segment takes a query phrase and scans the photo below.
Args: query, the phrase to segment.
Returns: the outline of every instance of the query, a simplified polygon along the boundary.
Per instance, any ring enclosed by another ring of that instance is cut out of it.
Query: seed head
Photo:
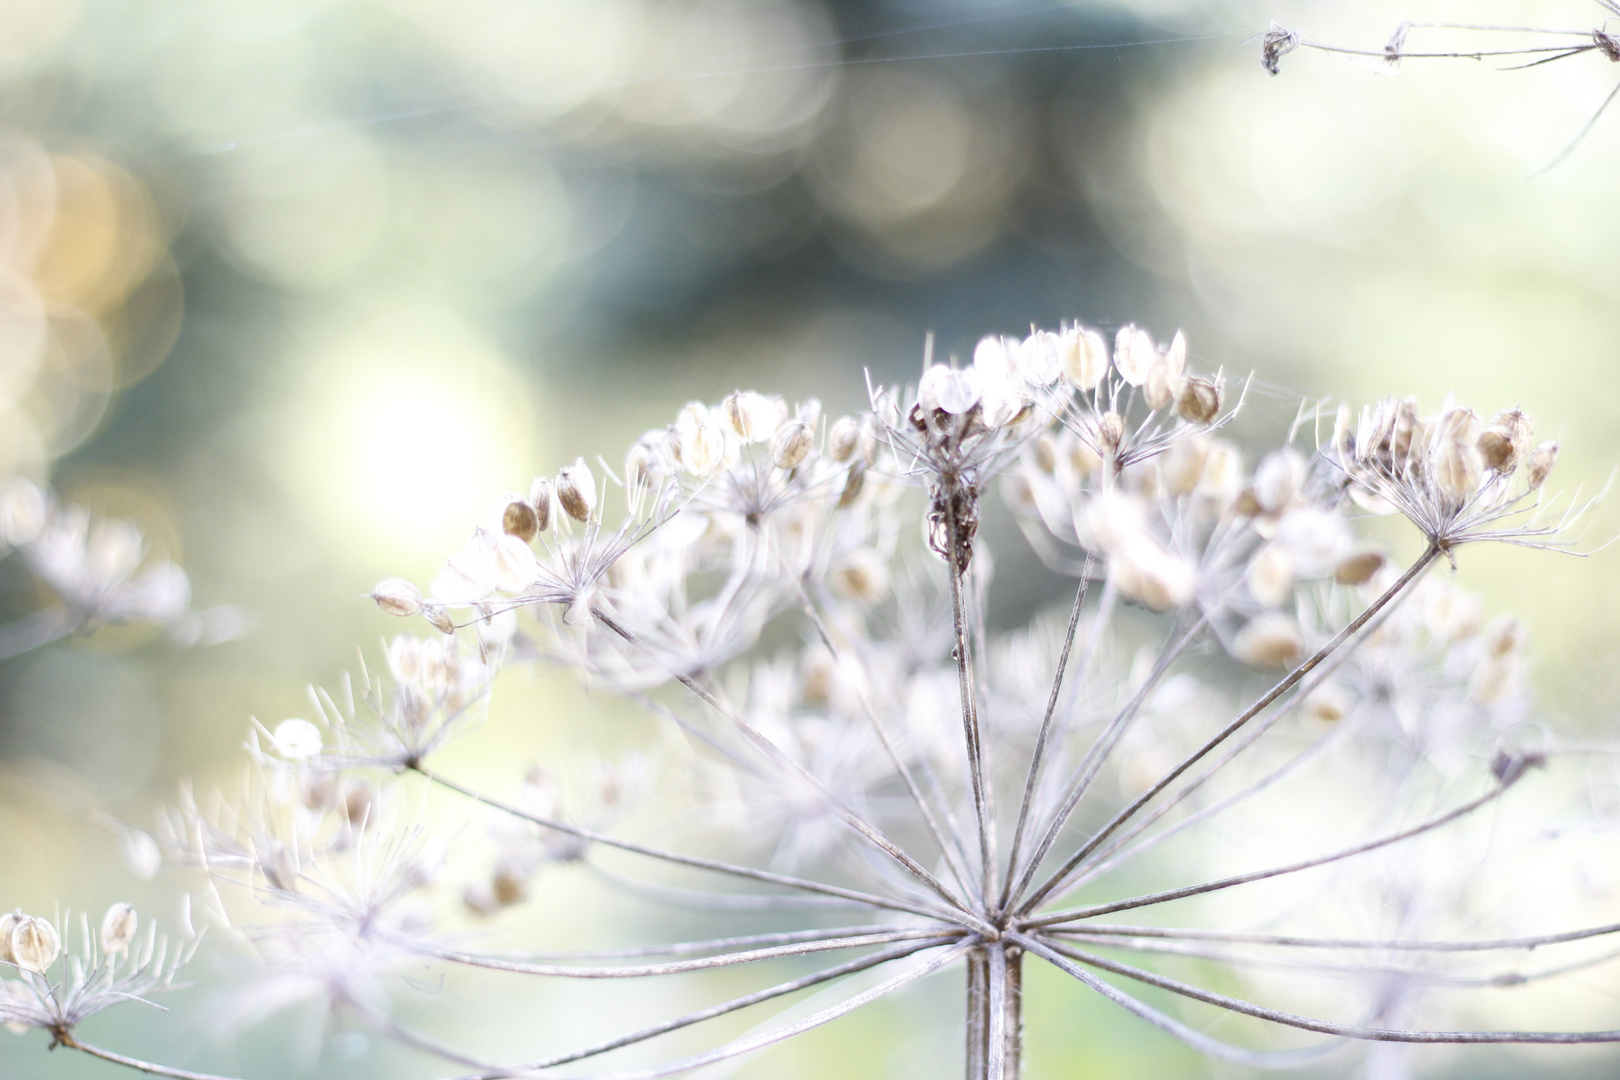
[[[422,595],[418,587],[408,581],[398,578],[389,578],[379,583],[370,596],[382,610],[392,615],[403,617],[414,615],[422,609]]]
[[[1304,481],[1307,467],[1302,456],[1291,448],[1284,448],[1267,455],[1256,470],[1253,485],[1254,497],[1263,511],[1274,513],[1281,510],[1294,499]]]
[[[1304,640],[1298,625],[1291,617],[1277,613],[1267,613],[1259,616],[1246,625],[1235,637],[1231,651],[1238,660],[1253,667],[1285,667],[1296,661],[1304,651]]]
[[[551,483],[547,478],[537,476],[532,483],[529,498],[529,503],[535,515],[535,530],[537,535],[548,531],[551,519],[552,494]]]
[[[964,414],[980,401],[979,381],[977,369],[955,370],[941,364],[935,364],[925,373],[919,384],[918,393],[919,404],[925,412],[941,411],[953,415]]]
[[[42,975],[55,960],[60,951],[60,941],[57,931],[51,923],[44,919],[23,915],[13,925],[9,940],[12,961],[21,969]]]
[[[1177,412],[1184,419],[1195,424],[1210,424],[1220,412],[1222,401],[1221,388],[1213,381],[1196,376],[1187,379],[1177,400]]]
[[[1251,563],[1247,573],[1247,582],[1251,595],[1262,604],[1269,607],[1277,607],[1283,604],[1292,593],[1294,581],[1294,561],[1286,547],[1280,543],[1273,543],[1264,547]]]
[[[1443,437],[1433,456],[1432,467],[1436,488],[1448,501],[1459,505],[1467,501],[1478,489],[1482,471],[1481,455],[1474,444],[1477,439],[1468,439],[1469,425],[1463,424],[1456,427],[1457,437]],[[1448,414],[1447,419],[1457,414]]]
[[[1113,362],[1121,377],[1130,385],[1139,387],[1143,385],[1158,355],[1150,335],[1133,324],[1127,324],[1117,332]]]
[[[686,470],[699,477],[709,476],[722,466],[726,451],[726,437],[718,421],[702,403],[693,401],[687,404],[678,415],[674,427],[673,454]]]
[[[787,421],[778,431],[772,441],[772,461],[776,468],[785,471],[793,470],[804,461],[812,448],[813,436],[810,427],[800,419]]]
[[[1372,550],[1363,550],[1352,553],[1339,562],[1334,571],[1334,579],[1337,584],[1347,586],[1357,586],[1367,583],[1386,564],[1385,556],[1380,552]]]
[[[1530,490],[1536,490],[1543,486],[1557,459],[1559,444],[1555,441],[1546,441],[1537,446],[1530,456],[1527,463],[1527,477]]]
[[[1099,332],[1074,326],[1063,332],[1060,339],[1060,350],[1065,374],[1072,385],[1082,391],[1090,391],[1096,388],[1107,373],[1109,358],[1106,340]]]
[[[562,468],[559,472],[556,484],[556,491],[558,502],[569,516],[582,523],[590,521],[596,506],[597,493],[594,477],[589,467],[581,456],[574,465]]]
[[[514,499],[506,505],[502,515],[502,530],[506,535],[517,538],[526,544],[532,542],[539,531],[538,515],[531,503],[522,499]]]
[[[828,434],[828,452],[833,461],[841,464],[849,461],[859,447],[861,439],[861,425],[853,416],[844,415],[834,422]]]
[[[19,910],[0,915],[0,962],[9,963],[16,963],[11,944],[11,938],[13,930],[26,916]]]
[[[721,411],[735,434],[745,442],[763,441],[772,438],[786,416],[786,406],[780,398],[770,397],[751,391],[739,391],[731,394],[722,402]]]
[[[283,720],[272,732],[272,740],[277,753],[290,760],[301,761],[320,755],[323,740],[319,729],[309,721],[298,718]]]
[[[131,904],[120,902],[110,906],[103,918],[100,929],[100,941],[103,952],[109,955],[115,955],[124,951],[134,937],[138,924],[137,913]]]
[[[422,614],[434,628],[447,635],[454,634],[456,630],[456,626],[445,604],[439,603],[424,603],[422,607]]]

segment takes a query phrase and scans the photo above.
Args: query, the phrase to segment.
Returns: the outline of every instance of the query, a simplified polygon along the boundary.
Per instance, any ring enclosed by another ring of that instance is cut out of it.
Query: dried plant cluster
[[[500,501],[427,589],[393,578],[374,590],[380,607],[433,629],[387,643],[385,672],[313,697],[316,713],[251,732],[252,779],[235,798],[184,799],[157,834],[170,860],[202,871],[208,919],[263,961],[246,1013],[313,997],[473,1076],[667,1076],[741,1056],[828,1022],[951,966],[965,971],[966,1075],[1003,1080],[1021,1073],[1023,971],[1032,956],[1203,1053],[1252,1065],[1290,1065],[1371,1043],[1616,1042],[1620,1031],[1453,1030],[1423,1026],[1481,996],[1597,962],[1611,926],[1569,921],[1591,912],[1509,902],[1530,876],[1560,890],[1555,846],[1523,795],[1571,753],[1527,723],[1519,624],[1485,615],[1444,569],[1468,543],[1556,546],[1584,505],[1553,515],[1543,494],[1558,451],[1515,409],[1487,419],[1454,402],[1425,417],[1410,399],[1306,414],[1282,446],[1255,456],[1223,436],[1239,397],[1220,373],[1193,373],[1181,334],[1164,346],[1130,325],[1112,338],[1075,326],[980,341],[969,366],[928,365],[916,387],[872,387],[868,413],[827,418],[818,404],[738,391],[715,406],[694,402],[632,445],[621,472],[581,460]],[[602,1039],[498,1063],[400,1019],[421,964],[559,979],[650,979],[738,966],[761,971],[756,990]],[[668,735],[659,752],[595,765],[573,786],[547,767],[496,778],[462,776],[437,755],[484,714],[498,671],[514,665],[556,667],[652,716]],[[79,1021],[172,975],[148,944],[138,965],[116,967],[130,936],[112,913],[101,942],[57,963],[50,924],[19,916],[10,929],[4,1020],[45,1030],[56,1043],[168,1077],[203,1076],[82,1042]],[[468,919],[513,920],[569,873],[648,902],[695,906],[714,936],[603,951],[541,954],[475,949]],[[986,620],[994,579],[980,520],[1008,511],[1045,563],[1074,583],[1072,606],[1001,633]],[[813,990],[817,996],[751,1031],[690,1052],[706,1021]],[[1387,517],[1409,520],[1421,541],[1404,563],[1374,540]],[[1141,999],[1139,985],[1186,1002],[1185,1016]]]
[[[1522,70],[1589,54],[1600,56],[1611,64],[1620,62],[1620,36],[1612,27],[1620,17],[1620,0],[1593,0],[1604,15],[1597,26],[1580,28],[1415,21],[1402,21],[1382,48],[1373,49],[1316,41],[1276,22],[1260,37],[1262,66],[1272,75],[1280,74],[1281,58],[1301,47],[1349,57],[1377,60],[1392,70],[1406,60],[1464,59],[1499,63],[1507,70]],[[1602,101],[1571,141],[1539,171],[1544,172],[1559,164],[1575,150],[1620,93],[1619,84]],[[1442,43],[1416,48],[1408,41],[1414,29],[1428,35],[1438,32],[1448,36]],[[1483,38],[1487,44],[1474,44]]]

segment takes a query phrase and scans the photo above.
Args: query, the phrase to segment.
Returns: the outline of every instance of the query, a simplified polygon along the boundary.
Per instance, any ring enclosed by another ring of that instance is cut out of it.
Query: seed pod
[[[1284,508],[1297,494],[1304,481],[1307,469],[1306,463],[1299,453],[1290,448],[1284,448],[1268,455],[1257,468],[1253,484],[1254,495],[1261,508],[1268,512],[1276,512]]]
[[[411,582],[398,578],[389,578],[379,583],[370,596],[382,610],[389,614],[401,617],[413,615],[422,609],[422,595],[419,589]]]
[[[1109,458],[1117,452],[1123,439],[1124,431],[1123,418],[1117,413],[1110,411],[1102,416],[1097,422],[1096,447],[1099,454]]]
[[[15,924],[10,935],[10,948],[13,962],[21,969],[43,975],[61,951],[58,933],[49,921],[24,915]]]
[[[536,535],[545,533],[549,528],[551,517],[552,494],[550,481],[543,477],[538,477],[532,482],[529,498],[529,502],[535,516]]]
[[[828,453],[833,461],[841,464],[847,462],[855,453],[859,446],[861,437],[860,424],[854,417],[846,415],[834,422],[828,434]]]
[[[1222,404],[1221,390],[1214,382],[1196,376],[1188,378],[1177,401],[1177,412],[1184,419],[1195,424],[1209,424],[1217,417]]]
[[[1448,438],[1442,441],[1434,454],[1432,465],[1434,479],[1437,489],[1452,503],[1460,505],[1474,495],[1479,486],[1481,474],[1481,455],[1472,443]]]
[[[100,940],[102,951],[109,955],[115,955],[124,951],[134,937],[138,924],[137,913],[131,904],[120,902],[112,905],[105,914],[100,927]]]
[[[1385,564],[1385,556],[1379,551],[1365,550],[1352,553],[1338,564],[1334,572],[1334,579],[1337,584],[1345,586],[1359,586],[1370,580]]]
[[[1057,461],[1055,445],[1050,435],[1044,434],[1034,440],[1030,445],[1030,451],[1033,462],[1038,470],[1049,477],[1054,473]]]
[[[1244,627],[1234,639],[1231,652],[1240,661],[1253,667],[1281,667],[1291,665],[1304,651],[1304,641],[1298,626],[1293,619],[1281,614],[1272,613],[1259,616]]]
[[[781,399],[769,397],[753,391],[737,391],[725,398],[721,406],[721,412],[737,436],[745,442],[761,441],[770,439],[785,418],[786,408]]]
[[[1062,334],[1060,349],[1065,375],[1076,388],[1082,391],[1092,391],[1102,381],[1108,369],[1109,357],[1106,339],[1097,331],[1076,326]]]
[[[870,548],[860,548],[851,552],[832,569],[829,575],[829,583],[839,595],[867,604],[875,603],[888,593],[890,579],[887,566],[879,554]]]
[[[14,929],[25,917],[19,909],[12,912],[0,915],[0,961],[9,964],[16,963],[11,947],[11,936]]]
[[[1158,356],[1150,334],[1129,323],[1117,332],[1114,354],[1114,364],[1120,375],[1128,384],[1139,387],[1143,385],[1153,364]]]
[[[518,538],[526,544],[532,542],[539,531],[538,516],[533,506],[525,500],[517,499],[508,503],[503,512],[502,519],[502,529],[505,534]]]
[[[876,465],[879,449],[879,423],[876,416],[869,414],[862,421],[860,436],[860,450],[862,459],[867,466]]]
[[[502,906],[511,906],[524,900],[528,894],[528,884],[527,877],[518,866],[503,862],[495,868],[490,884],[490,893],[496,903]]]
[[[1286,548],[1280,543],[1273,543],[1266,546],[1249,565],[1246,578],[1251,595],[1262,604],[1268,607],[1278,607],[1291,596],[1295,579],[1294,561]]]
[[[583,523],[590,521],[596,506],[597,493],[594,477],[589,467],[581,456],[574,465],[565,467],[559,471],[555,489],[558,502],[569,516]]]
[[[454,634],[457,628],[446,606],[438,603],[425,603],[422,607],[422,614],[433,627],[442,633],[448,635]]]
[[[800,420],[791,420],[782,426],[777,432],[772,442],[772,461],[776,468],[785,471],[795,468],[805,460],[809,453],[813,442],[813,436],[810,428]]]
[[[1558,454],[1559,444],[1555,441],[1542,442],[1530,455],[1527,464],[1527,476],[1530,491],[1539,489],[1545,482],[1554,466]]]
[[[1319,686],[1304,697],[1302,712],[1308,718],[1323,723],[1335,723],[1347,715],[1355,703],[1350,691],[1338,683],[1329,681]]]
[[[282,721],[274,730],[271,737],[277,752],[289,760],[305,760],[319,755],[322,748],[322,737],[318,728],[307,720],[294,718]]]
[[[863,461],[857,460],[850,465],[845,484],[841,492],[838,502],[840,508],[848,507],[858,498],[864,486],[864,482],[866,467]]]
[[[1174,375],[1165,359],[1161,357],[1149,370],[1144,387],[1144,400],[1150,409],[1156,411],[1161,410],[1170,405],[1177,395],[1180,388],[1174,385]]]

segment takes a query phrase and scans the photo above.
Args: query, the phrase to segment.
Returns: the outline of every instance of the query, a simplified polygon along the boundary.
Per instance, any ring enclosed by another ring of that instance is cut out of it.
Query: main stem
[[[994,942],[972,950],[967,957],[965,1080],[1019,1080],[1021,1073],[1023,1035],[1021,1001],[1022,949],[1005,942]],[[996,1026],[992,1017],[992,969],[991,950],[1001,950],[1005,958],[1005,988],[1000,996],[1002,1003],[1001,1038],[998,1045],[992,1034]]]

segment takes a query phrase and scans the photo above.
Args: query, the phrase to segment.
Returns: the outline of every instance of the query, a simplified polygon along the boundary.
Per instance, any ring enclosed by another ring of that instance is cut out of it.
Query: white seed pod
[[[31,542],[43,532],[49,515],[49,503],[41,489],[22,477],[12,477],[0,486],[0,543],[16,547]]]
[[[1103,335],[1096,331],[1075,326],[1065,331],[1061,336],[1060,349],[1065,377],[1076,389],[1087,392],[1095,389],[1107,373],[1109,361],[1107,342]]]
[[[440,603],[423,603],[422,614],[433,627],[442,633],[448,635],[454,634],[457,628],[453,618],[445,604]]]
[[[1110,411],[1101,416],[1096,423],[1095,449],[1101,456],[1110,457],[1118,451],[1124,436],[1124,420],[1118,413]]]
[[[488,561],[495,574],[496,585],[499,590],[511,594],[521,593],[534,582],[539,572],[539,564],[534,552],[527,542],[517,535],[502,535],[492,538]],[[527,506],[526,502],[514,505]]]
[[[513,497],[503,509],[501,521],[503,533],[520,540],[526,544],[532,542],[539,532],[539,518],[533,506],[527,499]]]
[[[853,550],[830,570],[828,581],[835,592],[841,596],[867,604],[875,603],[888,593],[890,580],[887,565],[879,554],[871,548],[864,547]]]
[[[1246,581],[1251,595],[1260,603],[1268,607],[1279,607],[1291,596],[1295,579],[1294,561],[1287,548],[1279,543],[1272,543],[1263,548],[1251,562],[1246,574]]]
[[[968,412],[980,399],[977,369],[954,370],[942,364],[936,364],[929,368],[920,381],[918,391],[919,404],[926,412],[943,411],[952,415],[958,415]]]
[[[1119,330],[1116,336],[1114,355],[1114,364],[1120,375],[1128,384],[1139,387],[1143,385],[1158,355],[1150,334],[1132,324],[1128,324]]]
[[[1336,723],[1349,713],[1355,704],[1355,698],[1349,689],[1334,680],[1323,683],[1306,695],[1302,703],[1302,714],[1308,719],[1327,724]]]
[[[498,585],[497,574],[488,557],[488,547],[476,538],[467,549],[452,555],[430,584],[430,594],[438,601],[446,605],[463,606],[480,602],[488,598]]]
[[[11,947],[11,936],[14,929],[25,917],[19,909],[11,912],[0,915],[0,962],[11,964],[16,963]]]
[[[771,451],[773,463],[777,469],[787,471],[795,468],[805,460],[812,448],[813,438],[811,429],[803,421],[795,419],[787,422],[778,430],[772,442]]]
[[[701,402],[690,402],[680,411],[674,426],[675,437],[673,447],[675,455],[683,467],[692,474],[700,477],[712,475],[723,464],[726,452],[726,438],[716,419]]]
[[[786,405],[780,398],[771,397],[752,391],[737,391],[726,397],[722,403],[721,412],[735,434],[745,442],[765,441],[771,438],[786,418]]]
[[[1178,414],[1189,422],[1202,425],[1210,424],[1219,414],[1222,404],[1221,388],[1214,381],[1194,376],[1186,380],[1176,404]]]
[[[1110,575],[1123,597],[1160,614],[1185,605],[1193,598],[1196,585],[1196,572],[1187,560],[1165,548],[1151,536],[1143,534],[1110,559]]]
[[[1190,496],[1196,491],[1205,467],[1208,448],[1201,439],[1183,438],[1173,442],[1169,450],[1157,459],[1158,469],[1165,488],[1172,495],[1179,497]]]
[[[120,839],[119,851],[125,866],[139,881],[151,881],[162,867],[162,852],[154,838],[144,831],[126,827]]]
[[[990,429],[1000,428],[1015,421],[1029,403],[1022,377],[1015,364],[1020,348],[1014,339],[995,336],[988,336],[980,340],[975,350],[973,370],[976,374],[981,403],[981,420]]]
[[[1549,441],[1539,444],[1530,455],[1527,464],[1527,477],[1530,490],[1536,490],[1543,486],[1556,462],[1559,446],[1556,441]]]
[[[395,616],[404,617],[413,615],[420,611],[422,606],[422,594],[416,585],[401,578],[389,578],[379,583],[370,596],[384,612]]]
[[[133,906],[124,902],[112,904],[105,914],[100,927],[100,942],[102,951],[109,955],[115,955],[124,951],[133,939],[138,925],[138,916]]]
[[[1498,615],[1487,624],[1480,636],[1480,642],[1486,656],[1492,658],[1501,658],[1522,652],[1525,644],[1526,632],[1522,623],[1517,619],[1509,615]]]
[[[1448,438],[1442,440],[1432,456],[1431,467],[1436,489],[1451,503],[1459,505],[1471,498],[1478,489],[1482,472],[1481,456],[1473,441]]]
[[[534,513],[536,535],[543,534],[549,529],[552,513],[552,493],[550,480],[544,477],[536,477],[531,484],[528,501]]]
[[[1172,373],[1164,358],[1160,357],[1151,367],[1144,384],[1144,399],[1150,410],[1158,411],[1169,406],[1176,398],[1179,388],[1174,385]]]
[[[1140,499],[1110,487],[1099,492],[1088,501],[1081,515],[1090,546],[1112,556],[1122,553],[1142,540],[1155,542],[1146,531],[1146,513]]]
[[[1298,493],[1305,479],[1307,468],[1304,458],[1289,446],[1269,454],[1262,460],[1254,476],[1253,487],[1255,498],[1264,511],[1274,513],[1285,507]]]
[[[1254,667],[1287,667],[1300,658],[1304,650],[1304,640],[1298,624],[1290,617],[1277,613],[1265,613],[1250,622],[1236,635],[1231,650],[1233,656],[1241,662]]]
[[[829,455],[835,463],[843,464],[851,459],[860,445],[861,430],[859,421],[854,417],[846,415],[836,419],[829,431],[827,445]]]
[[[1338,515],[1314,506],[1303,506],[1287,511],[1277,523],[1276,540],[1286,547],[1292,559],[1295,573],[1300,579],[1319,579],[1330,575],[1353,543],[1346,522]]]
[[[1064,375],[1064,347],[1060,335],[1047,331],[1036,331],[1024,340],[1020,348],[1016,366],[1030,383],[1043,387],[1049,387],[1057,383]]]
[[[813,433],[821,421],[822,415],[822,405],[819,399],[810,397],[797,407],[795,418],[809,428]]]
[[[1223,504],[1235,499],[1243,485],[1243,465],[1241,452],[1236,445],[1224,440],[1218,440],[1211,443],[1205,455],[1203,471],[1199,481],[1197,493]]]
[[[276,752],[288,760],[303,761],[317,756],[321,753],[323,742],[321,732],[312,722],[299,718],[291,718],[281,722],[270,735]]]
[[[597,492],[595,479],[584,459],[580,456],[574,465],[562,468],[559,472],[556,483],[556,494],[558,502],[569,516],[582,523],[590,521],[596,508]]]
[[[21,969],[43,975],[60,953],[60,939],[54,926],[47,920],[24,915],[14,924],[9,939],[12,962]]]
[[[1362,550],[1351,553],[1339,562],[1334,571],[1334,579],[1337,584],[1347,586],[1357,586],[1365,584],[1385,566],[1386,558],[1383,553],[1375,550]]]

